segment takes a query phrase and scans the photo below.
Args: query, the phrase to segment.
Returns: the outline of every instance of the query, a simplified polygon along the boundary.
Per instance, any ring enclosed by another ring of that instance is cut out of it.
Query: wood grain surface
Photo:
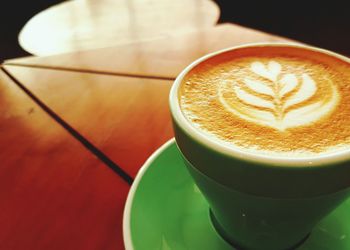
[[[95,74],[42,69],[37,69],[11,66],[4,67],[29,89],[34,94],[82,135],[120,166],[130,175],[134,177],[141,166],[151,153],[173,136],[168,105],[168,95],[172,81]]]
[[[12,80],[0,72],[0,221],[0,249],[52,249],[85,250],[124,249],[122,238],[122,213],[130,182],[144,162],[157,148],[173,136],[168,105],[168,96],[171,85],[178,73],[192,61],[210,52],[229,47],[252,42],[292,42],[287,39],[231,24],[214,25],[219,15],[217,6],[209,0],[178,1],[134,0],[129,1],[115,0],[76,0],[63,3],[37,15],[25,27],[20,38],[21,43],[29,52],[44,55],[73,51],[77,52],[51,56],[20,58],[6,61],[2,71],[12,75]]]
[[[205,27],[212,26],[216,23],[219,17],[219,8],[213,1],[209,0],[127,0],[77,0],[73,1],[67,1],[51,7],[32,17],[24,27],[19,36],[19,42],[22,47],[29,52],[36,55],[48,55],[83,50],[113,46],[125,43],[134,42],[167,36],[174,33],[180,33],[188,31],[201,29]]]
[[[31,57],[9,60],[5,63],[10,64],[19,64],[29,66],[51,67],[55,68],[81,70],[103,73],[122,74],[145,76],[167,77],[174,78],[183,68],[196,59],[208,53],[216,51],[225,48],[240,45],[245,43],[262,42],[294,42],[290,40],[232,24],[222,24],[217,26],[184,34],[174,34],[162,39],[154,39],[150,41],[129,44],[101,49],[77,52],[59,55],[43,57]]]
[[[123,249],[122,234],[122,215],[124,203],[129,187],[125,182],[73,137],[26,95],[23,91],[0,71],[0,225],[0,249],[23,250],[33,249],[37,250],[88,249]]]

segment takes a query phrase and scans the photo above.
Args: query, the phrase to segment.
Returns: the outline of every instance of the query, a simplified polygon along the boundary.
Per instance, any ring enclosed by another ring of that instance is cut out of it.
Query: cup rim
[[[234,158],[259,164],[273,165],[274,166],[297,167],[321,166],[339,163],[350,159],[350,149],[344,149],[339,151],[326,153],[314,156],[299,157],[267,155],[245,151],[237,147],[227,145],[218,139],[214,138],[210,138],[198,129],[195,128],[186,118],[181,110],[178,95],[179,87],[183,79],[195,66],[208,59],[223,53],[234,50],[253,47],[291,47],[309,50],[332,56],[348,63],[350,63],[350,59],[347,57],[331,51],[313,46],[295,43],[267,42],[261,43],[251,43],[227,48],[213,52],[201,57],[190,64],[177,76],[171,88],[169,98],[171,114],[175,122],[196,141],[203,145],[205,145],[215,151]]]

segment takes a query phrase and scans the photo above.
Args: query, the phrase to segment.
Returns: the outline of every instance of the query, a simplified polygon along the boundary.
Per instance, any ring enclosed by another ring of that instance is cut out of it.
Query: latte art
[[[256,153],[301,157],[331,152],[350,148],[350,67],[349,62],[330,55],[301,48],[273,46],[275,47],[250,47],[229,51],[210,58],[200,63],[190,70],[183,79],[179,89],[179,100],[181,111],[194,128],[204,135],[230,146]]]
[[[339,95],[336,87],[330,79],[325,78],[323,83],[327,89],[328,94],[323,96],[320,100],[314,100],[317,93],[318,85],[306,72],[298,76],[291,73],[281,74],[282,65],[275,61],[269,61],[266,66],[260,62],[253,62],[250,66],[251,71],[256,74],[255,78],[246,77],[232,82],[223,82],[218,88],[218,93],[219,99],[223,106],[229,111],[243,119],[259,124],[272,127],[281,130],[288,128],[309,124],[320,119],[333,111],[337,104],[339,99]]]

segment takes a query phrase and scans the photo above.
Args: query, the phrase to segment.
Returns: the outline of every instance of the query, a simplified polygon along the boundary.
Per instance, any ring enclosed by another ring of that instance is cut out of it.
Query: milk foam
[[[255,153],[292,157],[307,157],[317,154],[346,150],[350,148],[350,67],[349,63],[325,54],[297,48],[250,48],[234,51],[208,59],[195,67],[184,78],[179,91],[179,100],[181,109],[184,115],[193,126],[208,137],[230,146]]]
[[[306,72],[300,75],[296,75],[292,73],[281,74],[282,65],[278,62],[274,61],[269,61],[267,66],[260,62],[253,62],[250,66],[251,71],[256,74],[257,77],[253,79],[248,77],[242,79],[238,79],[233,82],[224,82],[218,86],[218,97],[223,106],[232,113],[248,121],[266,126],[269,126],[279,130],[284,130],[288,128],[311,124],[332,112],[339,102],[339,94],[337,89],[330,79],[324,79],[329,82],[327,91],[330,93],[330,99],[327,95],[318,101],[311,101],[312,97],[317,93],[318,84]],[[232,91],[236,97],[232,102],[225,98],[225,93]],[[293,91],[295,92],[286,98],[286,95]],[[261,94],[266,96],[258,95],[256,94]],[[244,86],[248,91],[243,88]]]

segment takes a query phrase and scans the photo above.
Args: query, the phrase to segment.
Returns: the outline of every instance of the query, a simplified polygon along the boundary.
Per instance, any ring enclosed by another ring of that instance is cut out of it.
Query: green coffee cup
[[[181,152],[188,170],[210,205],[212,218],[212,222],[220,235],[234,246],[238,246],[241,249],[293,249],[307,239],[314,226],[337,206],[346,199],[349,193],[350,181],[350,152],[344,151],[325,156],[314,157],[309,159],[280,158],[250,154],[246,154],[224,145],[199,131],[188,121],[181,110],[179,102],[179,88],[183,79],[195,66],[204,61],[228,51],[249,47],[291,47],[314,51],[327,54],[349,63],[347,58],[331,52],[308,46],[292,44],[252,44],[231,48],[210,54],[199,59],[187,67],[176,79],[170,94],[170,107],[177,146]]]

